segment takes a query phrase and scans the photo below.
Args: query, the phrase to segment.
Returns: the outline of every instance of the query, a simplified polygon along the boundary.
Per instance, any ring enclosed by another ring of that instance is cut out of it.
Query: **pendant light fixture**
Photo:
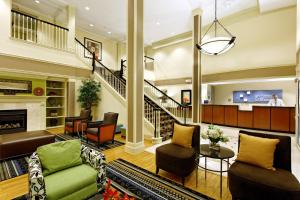
[[[203,53],[209,55],[219,55],[226,52],[234,46],[236,37],[231,34],[219,21],[217,18],[217,0],[215,0],[215,19],[201,39],[201,40],[200,44],[196,44],[197,48]],[[217,29],[219,25],[225,32],[229,36],[218,36],[217,33]],[[208,38],[207,35],[209,32],[214,26],[214,37],[207,39],[204,38]]]

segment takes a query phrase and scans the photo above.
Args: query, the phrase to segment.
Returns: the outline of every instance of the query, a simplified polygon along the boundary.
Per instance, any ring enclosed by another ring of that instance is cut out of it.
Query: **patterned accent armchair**
[[[37,199],[41,200],[46,199],[51,199],[47,197],[47,194],[45,178],[43,175],[41,163],[37,153],[35,152],[29,157],[29,165],[28,169],[29,173],[29,199],[33,200]],[[83,145],[81,145],[81,155],[80,155],[84,165],[88,165],[97,171],[97,176],[95,179],[97,186],[97,191],[94,191],[94,193],[99,192],[105,189],[106,183],[106,162],[104,154],[101,153]],[[76,193],[77,197],[80,196],[79,191],[74,191],[73,194]],[[65,170],[57,172],[60,173]],[[61,188],[62,190],[65,188]],[[49,175],[50,176],[53,174]]]

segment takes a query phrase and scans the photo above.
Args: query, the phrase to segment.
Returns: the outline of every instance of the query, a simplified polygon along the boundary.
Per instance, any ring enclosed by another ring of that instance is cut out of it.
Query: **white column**
[[[298,89],[298,85],[300,81],[300,42],[300,0],[297,0],[297,15],[296,38],[296,69],[297,85],[297,89],[296,93],[297,95],[295,113],[295,123],[296,139],[299,149],[300,147],[300,142],[299,117],[299,106],[298,102],[300,97],[300,94]]]
[[[69,28],[68,35],[68,50],[73,51],[75,51],[75,27],[76,29],[75,22],[75,7],[71,6],[68,6],[67,10],[68,12],[68,30]]]
[[[1,0],[0,3],[0,19],[1,23],[0,34],[0,38],[3,38],[2,41],[7,40],[10,38],[11,34],[11,15],[12,1],[10,0]]]
[[[144,41],[143,23],[144,17],[144,0],[127,0],[127,84],[126,82],[127,94],[126,96],[127,100],[127,133],[126,140],[125,151],[129,153],[134,154],[141,152],[144,148],[144,81],[144,61],[143,63]]]
[[[196,44],[198,44],[201,40],[201,20],[202,10],[198,8],[198,9],[193,10],[193,28],[192,35],[193,43],[192,41],[193,47],[193,67],[192,88],[192,122],[197,123],[201,122],[201,105],[202,101],[201,96],[201,81],[202,83],[201,76],[201,54],[199,50],[197,49]]]

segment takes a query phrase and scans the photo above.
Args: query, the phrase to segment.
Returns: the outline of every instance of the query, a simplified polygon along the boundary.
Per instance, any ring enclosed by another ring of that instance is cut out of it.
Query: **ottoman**
[[[16,133],[4,134],[0,135],[0,160],[19,156],[24,155],[30,154],[36,151],[37,147],[47,144],[55,142],[55,135],[50,134],[46,131],[42,130],[43,131],[22,132]]]

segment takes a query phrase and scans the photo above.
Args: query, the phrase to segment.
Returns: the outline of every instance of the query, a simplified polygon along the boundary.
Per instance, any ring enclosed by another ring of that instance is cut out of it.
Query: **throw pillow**
[[[69,141],[58,142],[42,146],[37,148],[37,153],[41,162],[43,170],[43,175],[46,176],[55,172],[69,168],[75,166],[82,164],[82,160],[80,156],[81,154],[81,142],[78,140],[67,140]]]
[[[172,143],[175,144],[188,148],[192,148],[192,140],[194,129],[194,127],[192,126],[184,126],[174,123],[174,127],[173,134]]]
[[[240,134],[240,143],[239,152],[236,160],[254,165],[267,169],[275,170],[275,168],[273,168],[274,154],[276,147],[276,146],[279,142],[279,139],[273,139],[258,137],[252,136],[245,134]]]

